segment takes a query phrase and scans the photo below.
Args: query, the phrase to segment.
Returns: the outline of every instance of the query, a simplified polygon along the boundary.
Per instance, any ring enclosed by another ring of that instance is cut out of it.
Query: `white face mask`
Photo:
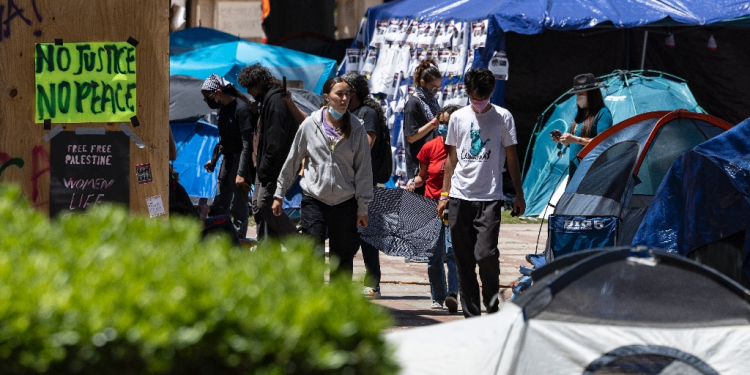
[[[587,108],[588,104],[587,96],[581,95],[582,96],[577,96],[576,102],[578,107],[583,108]]]

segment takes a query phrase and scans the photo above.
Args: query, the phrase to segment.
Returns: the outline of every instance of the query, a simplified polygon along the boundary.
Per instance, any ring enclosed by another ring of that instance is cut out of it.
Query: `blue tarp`
[[[174,123],[170,124],[177,148],[177,159],[172,162],[175,172],[179,173],[179,182],[184,187],[191,198],[207,198],[212,200],[216,194],[217,176],[223,156],[218,159],[216,168],[213,173],[207,172],[203,166],[211,158],[213,150],[219,139],[217,126],[203,121],[199,121],[195,123]],[[295,218],[299,216],[299,212],[293,211],[301,207],[302,192],[298,178],[286,193],[282,206],[290,217]]]
[[[525,216],[536,216],[542,214],[558,185],[565,181],[569,162],[568,147],[557,148],[559,144],[554,142],[549,135],[555,128],[563,133],[568,131],[577,109],[575,95],[566,93],[541,115],[547,120],[538,129],[534,129],[532,138],[533,149],[530,156],[527,149],[526,158],[531,157],[531,162],[528,166],[528,171],[524,173],[523,188],[527,204]],[[704,113],[703,109],[698,105],[686,82],[679,78],[657,72],[634,71],[627,74],[614,73],[599,78],[606,85],[601,90],[606,105],[613,116],[613,125],[642,113],[664,110],[686,109],[690,111]]]
[[[320,94],[324,82],[335,75],[337,63],[333,60],[280,47],[244,41],[236,41],[193,50],[179,55],[170,57],[170,75],[186,75],[204,79],[213,74],[219,74],[237,86],[237,77],[241,69],[249,65],[258,63],[267,68],[278,78],[286,76],[288,81],[302,81],[304,89]]]
[[[701,144],[677,158],[659,187],[632,242],[633,245],[645,245],[660,248],[685,256],[699,247],[713,243],[739,232],[746,231],[743,269],[750,278],[750,272],[747,257],[750,252],[750,241],[747,237],[750,229],[750,141],[750,119],[747,119],[723,134]]]
[[[608,22],[619,28],[628,28],[647,25],[667,20],[686,25],[703,25],[732,20],[750,15],[750,2],[731,0],[687,0],[675,1],[611,0],[538,0],[530,1],[508,0],[438,0],[427,2],[423,0],[399,0],[369,8],[365,16],[370,20],[379,20],[395,18],[417,17],[421,20],[470,20],[489,19],[505,32],[514,32],[522,34],[536,34],[548,30],[577,30],[590,28]],[[368,35],[372,35],[375,24],[370,22]]]
[[[211,158],[213,150],[219,139],[217,126],[202,121],[195,123],[170,123],[177,150],[177,159],[172,162],[175,172],[179,173],[179,182],[191,197],[213,198],[216,193],[217,167],[214,173],[209,173],[202,167]]]
[[[238,36],[233,35],[214,29],[202,27],[194,27],[170,33],[170,56],[174,56],[196,49],[241,40]]]

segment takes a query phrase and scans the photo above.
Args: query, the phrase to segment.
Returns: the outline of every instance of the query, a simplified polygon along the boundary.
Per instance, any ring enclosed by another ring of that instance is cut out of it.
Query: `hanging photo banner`
[[[471,49],[476,49],[485,47],[488,31],[488,19],[483,21],[477,21],[472,24]]]
[[[360,74],[365,74],[362,71],[365,65],[365,62],[368,55],[368,48],[364,48],[359,51],[359,70]]]
[[[396,41],[399,45],[403,45],[405,43],[407,35],[407,31],[409,28],[410,22],[406,19],[400,21],[399,25],[398,34]]]
[[[453,34],[452,29],[452,24],[437,23],[435,33],[434,44],[433,44],[435,48],[446,48],[450,47],[451,38]]]
[[[35,65],[36,109],[34,116],[36,124],[49,120],[54,123],[127,122],[136,114],[136,47],[126,42],[98,42],[96,43],[64,43],[60,44],[48,43],[35,45]]]
[[[125,133],[118,131],[109,131],[102,135],[78,135],[74,132],[63,131],[51,140],[50,151],[50,218],[62,214],[81,212],[92,206],[106,202],[113,202],[128,206],[130,195],[130,139]]]
[[[385,42],[391,44],[396,42],[399,36],[399,27],[400,21],[396,19],[392,19],[388,21],[388,25],[384,37]]]
[[[378,53],[378,50],[372,49],[367,53],[367,57],[363,63],[360,59],[361,67],[361,74],[366,75],[370,75],[373,71],[376,65]]]
[[[370,46],[374,48],[378,48],[385,43],[385,35],[387,31],[388,27],[388,21],[377,21],[376,24],[375,33],[371,42],[370,41]]]
[[[432,38],[434,35],[434,31],[431,32],[432,28],[431,24],[427,22],[423,22],[419,24],[417,43],[417,47],[422,48],[429,48],[432,43]]]
[[[498,80],[508,80],[508,75],[509,67],[508,60],[505,53],[502,51],[496,51],[490,61],[489,65],[489,69]]]
[[[345,66],[345,73],[354,72],[360,72],[360,49],[346,49],[346,54],[347,58]]]
[[[450,64],[450,60],[451,52],[446,49],[442,49],[437,52],[438,57],[437,62],[438,60],[438,67],[441,75],[446,76],[448,75],[448,68]]]
[[[418,40],[418,36],[419,24],[416,19],[410,21],[407,27],[406,32],[405,44],[412,47],[416,47]]]

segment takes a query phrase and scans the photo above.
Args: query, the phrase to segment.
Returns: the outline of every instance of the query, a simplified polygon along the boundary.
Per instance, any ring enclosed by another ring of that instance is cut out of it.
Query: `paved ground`
[[[388,308],[394,316],[395,324],[392,330],[397,330],[455,320],[464,318],[459,306],[459,313],[451,316],[446,310],[430,310],[430,292],[426,263],[406,263],[403,257],[397,257],[387,256],[381,253],[380,258],[382,276],[381,281],[381,288],[382,298],[373,302]],[[499,242],[501,269],[500,283],[504,299],[510,299],[510,292],[507,288],[519,277],[519,265],[527,263],[524,258],[526,254],[534,253],[541,224],[507,224],[501,226]],[[364,277],[365,269],[360,252],[356,257],[354,263],[354,279],[360,282]],[[547,235],[545,225],[539,238],[539,253],[543,250]],[[250,227],[249,236],[254,237],[254,227]]]
[[[430,310],[430,292],[426,263],[405,263],[403,257],[395,257],[387,256],[381,253],[381,288],[382,298],[374,301],[390,310],[396,321],[392,330],[397,330],[455,320],[464,318],[459,306],[459,313],[451,316],[446,310]],[[501,225],[499,242],[501,269],[500,283],[504,299],[510,299],[510,291],[508,287],[520,276],[519,267],[522,263],[526,265],[525,254],[534,253],[540,226],[536,224]],[[355,259],[355,279],[363,279],[365,270],[360,253]],[[546,227],[540,237],[540,253],[543,249],[546,238]]]

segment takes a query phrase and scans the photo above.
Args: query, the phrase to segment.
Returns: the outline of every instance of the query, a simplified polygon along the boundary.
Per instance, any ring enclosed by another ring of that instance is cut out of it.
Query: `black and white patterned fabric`
[[[439,103],[433,94],[428,90],[421,86],[417,85],[415,91],[417,97],[420,101],[423,107],[425,114],[428,119],[433,119],[438,113],[440,109]]]
[[[369,220],[368,227],[362,230],[361,239],[387,255],[411,257],[429,256],[435,247],[439,234],[441,219],[437,217],[437,201],[402,189],[393,189],[374,187],[374,200],[369,205],[368,216]]]
[[[232,84],[228,81],[222,77],[221,77],[216,74],[211,74],[204,82],[201,89],[203,91],[214,91],[218,89],[223,87],[232,86]]]

